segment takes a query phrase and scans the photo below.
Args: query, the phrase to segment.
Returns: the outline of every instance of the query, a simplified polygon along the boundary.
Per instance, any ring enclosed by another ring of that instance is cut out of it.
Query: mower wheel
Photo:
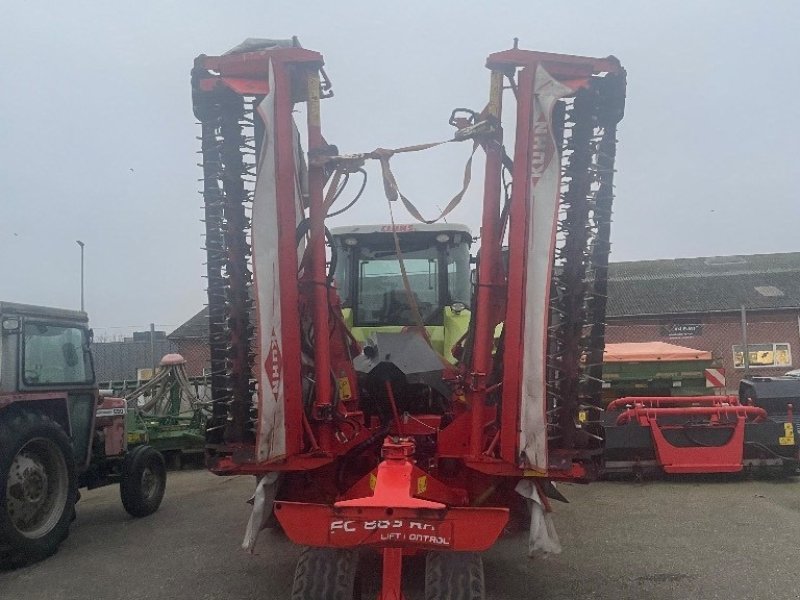
[[[143,517],[154,513],[159,507],[163,498],[166,487],[166,468],[163,456],[153,448],[146,445],[142,445],[135,448],[127,454],[123,462],[121,473],[120,488],[121,500],[126,511],[133,517]]]
[[[480,554],[472,552],[429,552],[426,558],[425,600],[484,600],[485,596],[484,570]]]
[[[354,550],[326,548],[314,548],[310,547],[303,550],[297,562],[292,589],[291,600],[353,600],[356,592],[356,574],[358,563],[358,554]]]
[[[77,480],[73,450],[69,437],[58,424],[47,416],[38,412],[25,410],[12,412],[8,411],[0,419],[0,512],[0,567],[17,567],[40,560],[56,552],[60,544],[68,535],[77,495]]]

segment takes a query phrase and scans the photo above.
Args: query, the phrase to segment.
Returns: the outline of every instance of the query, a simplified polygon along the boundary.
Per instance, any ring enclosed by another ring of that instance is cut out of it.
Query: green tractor
[[[457,361],[451,350],[467,332],[470,320],[471,282],[471,266],[470,247],[473,240],[469,227],[454,224],[364,225],[333,228],[332,233],[335,268],[334,275],[342,300],[344,320],[358,342],[365,343],[374,333],[395,332],[420,325],[409,301],[397,252],[395,235],[399,244],[407,279],[422,322],[434,349],[453,364]]]

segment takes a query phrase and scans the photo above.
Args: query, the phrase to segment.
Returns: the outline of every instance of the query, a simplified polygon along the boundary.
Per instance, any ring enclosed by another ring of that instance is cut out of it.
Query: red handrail
[[[625,397],[613,400],[606,408],[607,411],[619,410],[626,407],[632,407],[638,405],[650,408],[654,408],[668,406],[690,406],[697,405],[702,406],[739,405],[739,400],[737,396],[729,395],[724,396],[711,396],[649,397]]]
[[[651,408],[639,406],[627,409],[617,417],[616,425],[624,425],[634,418],[648,421],[655,421],[658,417],[671,416],[679,417],[702,416],[715,417],[731,416],[752,418],[756,423],[767,419],[767,412],[762,408],[758,407],[737,405],[735,406],[704,406]]]

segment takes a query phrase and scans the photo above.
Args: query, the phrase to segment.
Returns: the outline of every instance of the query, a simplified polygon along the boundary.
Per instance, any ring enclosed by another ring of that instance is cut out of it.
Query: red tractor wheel
[[[356,596],[356,574],[358,563],[358,554],[354,550],[309,547],[304,549],[297,562],[291,596],[291,600],[353,600]]]
[[[484,600],[485,596],[484,569],[480,554],[472,552],[430,552],[426,558],[425,600]]]

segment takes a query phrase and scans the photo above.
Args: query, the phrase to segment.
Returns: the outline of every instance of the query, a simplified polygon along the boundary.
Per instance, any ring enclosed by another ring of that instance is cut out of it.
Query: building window
[[[748,344],[749,367],[788,367],[792,366],[791,353],[790,345],[786,343],[775,343],[771,344]],[[733,346],[734,367],[738,369],[745,369],[743,350],[742,345]]]

